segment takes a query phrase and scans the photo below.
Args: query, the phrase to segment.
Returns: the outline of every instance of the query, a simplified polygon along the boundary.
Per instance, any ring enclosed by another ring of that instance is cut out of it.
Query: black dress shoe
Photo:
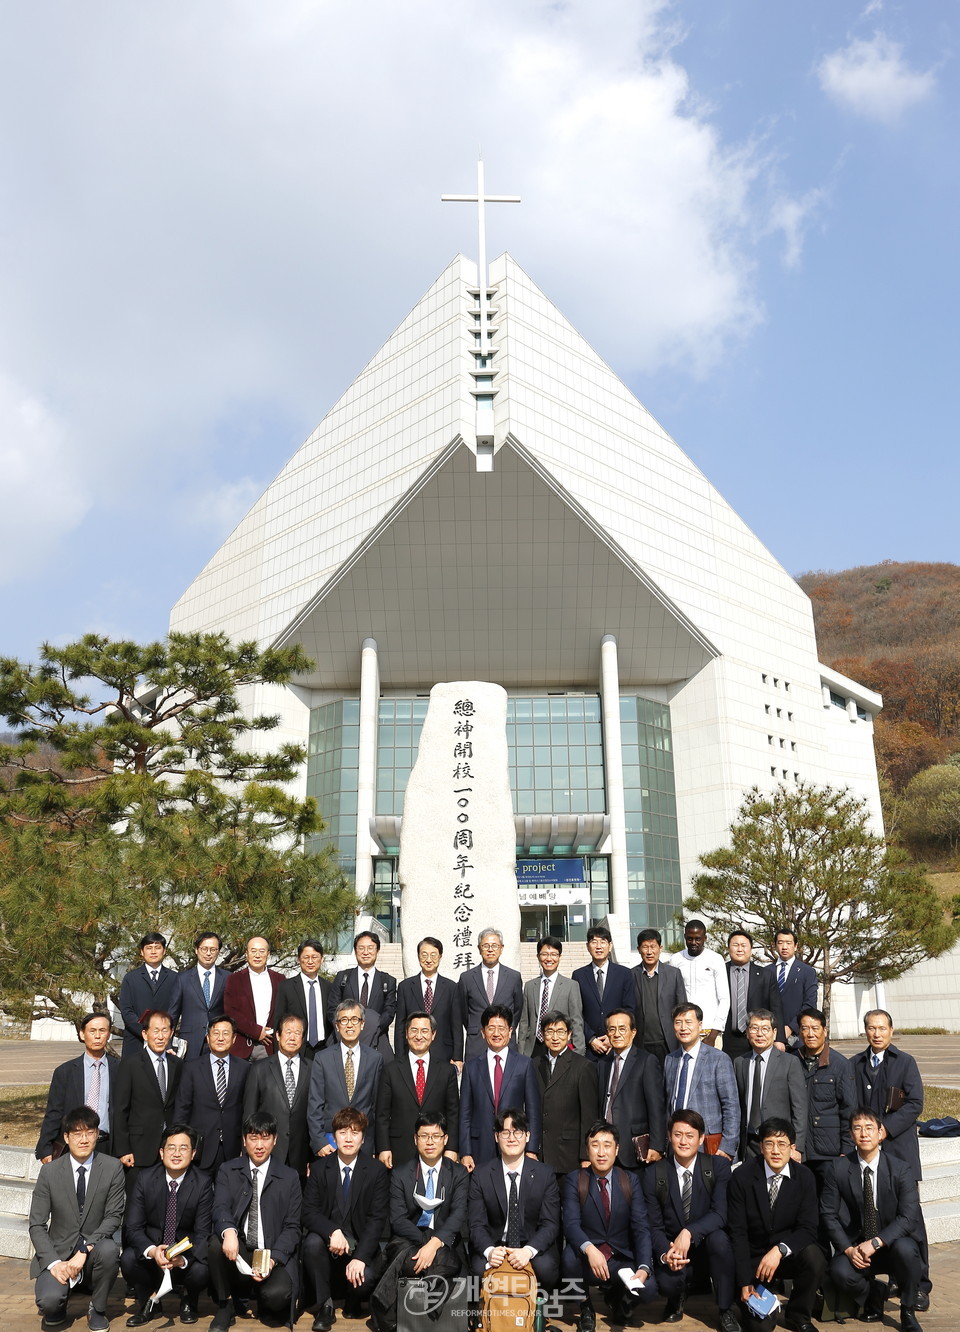
[[[580,1332],[595,1332],[596,1326],[596,1314],[593,1306],[589,1301],[581,1304],[578,1321]]]
[[[922,1328],[912,1309],[901,1308],[900,1317],[900,1325],[904,1332],[922,1332]]]
[[[916,1296],[914,1306],[914,1310],[918,1312],[925,1312],[929,1310],[930,1306],[930,1297],[927,1291],[919,1290]]]
[[[685,1295],[683,1294],[676,1296],[671,1296],[665,1305],[663,1321],[672,1323],[681,1321],[684,1317]]]
[[[321,1306],[317,1313],[312,1325],[312,1332],[330,1332],[334,1322],[334,1308],[332,1300],[327,1299]]]
[[[361,1299],[352,1294],[345,1299],[342,1312],[345,1319],[356,1320],[360,1319],[362,1315],[361,1308]]]
[[[61,1332],[70,1325],[70,1319],[65,1316],[58,1319],[41,1318],[41,1324],[42,1332]]]
[[[719,1332],[741,1332],[741,1325],[737,1317],[732,1308],[729,1308],[721,1312],[718,1327]]]
[[[195,1307],[191,1301],[185,1296],[181,1301],[180,1320],[183,1324],[195,1324],[198,1320],[198,1315]]]
[[[219,1306],[209,1328],[209,1332],[227,1332],[235,1320],[233,1313],[229,1304]]]
[[[162,1310],[159,1305],[155,1307],[149,1298],[141,1304],[140,1309],[126,1319],[126,1326],[133,1328],[144,1326],[153,1320],[157,1316],[162,1314]]]
[[[784,1326],[792,1332],[819,1332],[814,1324],[807,1319],[785,1319]]]

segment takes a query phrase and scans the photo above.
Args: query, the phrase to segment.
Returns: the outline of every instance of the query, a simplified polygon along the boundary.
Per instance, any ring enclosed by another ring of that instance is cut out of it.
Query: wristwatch
[[[877,1237],[871,1237],[871,1243],[875,1251],[881,1247],[881,1240]]]
[[[779,1242],[777,1247],[782,1257],[787,1257],[790,1253],[789,1247],[785,1243]]]

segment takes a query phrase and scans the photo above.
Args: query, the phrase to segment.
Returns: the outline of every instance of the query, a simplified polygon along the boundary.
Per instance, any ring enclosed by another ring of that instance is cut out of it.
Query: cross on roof
[[[485,203],[521,203],[520,196],[494,195],[485,195],[484,184],[484,170],[482,158],[477,162],[477,191],[475,195],[457,194],[443,194],[440,199],[445,202],[469,202],[478,204],[478,277],[482,298],[486,295],[488,283],[486,252],[485,213]],[[486,304],[482,299],[481,304]]]

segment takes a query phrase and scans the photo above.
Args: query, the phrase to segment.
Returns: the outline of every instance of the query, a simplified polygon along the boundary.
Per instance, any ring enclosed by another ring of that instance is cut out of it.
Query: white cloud
[[[799,196],[778,195],[770,208],[769,231],[782,233],[784,241],[783,264],[789,269],[798,268],[806,235],[812,220],[821,209],[827,197],[827,191],[821,188],[814,188]]]
[[[837,102],[858,115],[887,124],[894,123],[906,110],[931,96],[936,86],[934,71],[920,71],[912,68],[905,59],[902,46],[879,31],[870,39],[854,39],[844,48],[824,57],[818,67],[819,80],[824,91]]]
[[[224,540],[245,515],[265,488],[264,482],[248,477],[242,477],[237,479],[224,481],[193,491],[187,498],[181,513],[183,518],[192,526],[205,528],[218,540]]]

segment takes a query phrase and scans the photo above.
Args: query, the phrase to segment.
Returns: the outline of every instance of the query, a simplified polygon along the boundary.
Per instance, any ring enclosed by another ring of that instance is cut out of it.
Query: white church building
[[[881,822],[872,728],[881,697],[819,663],[810,600],[687,456],[508,254],[492,262],[486,283],[480,266],[458,254],[379,350],[177,602],[170,629],[218,631],[265,645],[301,644],[315,665],[288,689],[260,689],[249,705],[283,715],[280,736],[309,748],[299,792],[315,796],[358,895],[376,887],[385,929],[397,933],[397,861],[403,800],[431,687],[442,680],[492,680],[508,691],[507,732],[523,938],[546,932],[582,940],[591,921],[612,918],[625,934],[653,924],[677,940],[672,921],[703,852],[722,844],[746,789],[809,782],[851,787]]]

